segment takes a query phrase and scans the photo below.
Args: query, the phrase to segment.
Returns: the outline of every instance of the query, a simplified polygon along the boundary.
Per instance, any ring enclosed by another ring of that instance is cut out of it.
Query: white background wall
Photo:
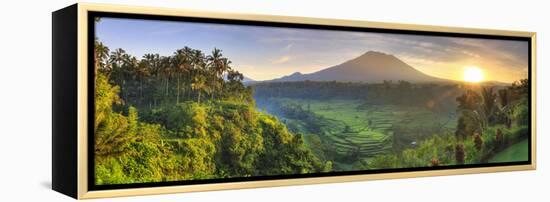
[[[398,1],[394,0],[362,1],[337,0],[333,1],[313,1],[279,0],[261,1],[247,0],[224,1],[206,0],[184,1],[180,0],[132,1],[97,0],[93,2],[179,8],[231,12],[350,19],[390,22],[533,31],[538,32],[538,83],[538,117],[538,171],[533,171],[422,178],[270,188],[239,190],[108,199],[103,201],[321,201],[461,201],[537,201],[548,200],[550,175],[548,124],[548,105],[541,104],[550,102],[547,88],[550,84],[549,73],[546,67],[548,63],[550,29],[548,25],[549,11],[545,1],[525,0],[517,1],[491,1],[465,0],[450,2],[435,0]],[[75,2],[66,0],[41,1],[5,0],[1,2],[0,34],[0,201],[69,201],[70,198],[50,190],[51,182],[51,12]]]

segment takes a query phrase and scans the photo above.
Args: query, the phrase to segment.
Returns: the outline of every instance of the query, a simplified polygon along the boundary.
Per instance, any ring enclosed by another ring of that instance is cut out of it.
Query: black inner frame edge
[[[87,157],[88,167],[88,191],[136,188],[204,184],[223,183],[253,181],[320,177],[391,173],[403,172],[445,170],[450,169],[495,167],[521,165],[530,165],[532,162],[532,93],[533,93],[531,73],[532,69],[532,43],[530,37],[510,36],[504,36],[480,34],[425,31],[373,28],[341,26],[331,25],[322,25],[291,23],[258,21],[208,18],[153,15],[88,11],[88,17],[87,21],[88,27],[87,39],[88,47],[88,90],[88,129],[87,133],[88,153]],[[378,33],[452,37],[522,41],[528,42],[528,59],[529,101],[529,105],[530,114],[529,118],[528,155],[528,161],[459,165],[428,167],[404,168],[371,170],[343,171],[323,173],[261,176],[225,178],[194,180],[139,183],[125,184],[95,185],[94,134],[93,128],[95,117],[95,85],[94,59],[95,17],[107,17],[127,19],[146,20],[174,21],[179,22],[190,22],[255,26],[297,28],[301,28],[323,30],[331,30],[365,32]]]

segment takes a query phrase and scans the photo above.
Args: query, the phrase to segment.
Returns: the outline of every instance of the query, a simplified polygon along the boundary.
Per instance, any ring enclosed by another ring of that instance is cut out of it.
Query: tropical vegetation
[[[138,58],[119,48],[112,51],[97,38],[94,53],[94,163],[95,183],[99,185],[192,180],[364,170],[457,165],[525,161],[529,131],[529,82],[526,78],[509,85],[485,83],[413,83],[406,81],[385,81],[378,83],[323,81],[268,82],[248,84],[244,82],[244,77],[223,54],[222,50],[215,48],[209,53],[185,46],[169,55],[146,54]]]

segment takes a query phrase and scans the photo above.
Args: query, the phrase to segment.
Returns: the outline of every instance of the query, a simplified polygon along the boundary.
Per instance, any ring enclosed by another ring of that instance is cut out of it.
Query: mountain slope
[[[302,74],[298,72],[270,81],[303,81],[307,80],[316,81],[331,81],[354,82],[381,82],[385,80],[403,80],[413,82],[436,82],[447,81],[445,80],[427,75],[419,71],[392,55],[374,51],[370,51],[354,59],[345,62],[341,64],[308,74]]]
[[[243,78],[242,82],[255,82],[257,81],[246,76],[243,76]]]

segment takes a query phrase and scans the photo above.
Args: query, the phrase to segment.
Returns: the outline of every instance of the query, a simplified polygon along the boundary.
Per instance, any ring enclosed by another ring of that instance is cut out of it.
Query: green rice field
[[[411,136],[411,140],[418,140],[418,137],[426,137],[432,135],[438,131],[445,129],[451,129],[455,127],[456,119],[447,115],[441,115],[420,107],[408,107],[392,105],[364,105],[361,100],[321,100],[278,98],[276,102],[282,105],[289,104],[299,105],[303,109],[313,113],[323,119],[321,129],[321,134],[308,134],[307,130],[308,126],[303,120],[291,119],[280,117],[287,125],[291,125],[298,132],[308,135],[318,135],[324,140],[329,143],[338,154],[344,156],[354,154],[359,155],[358,159],[363,159],[367,160],[377,155],[391,153],[395,136]],[[415,144],[412,141],[406,144]]]
[[[529,140],[525,139],[511,146],[495,155],[495,156],[488,161],[491,163],[508,162],[527,161],[528,159],[528,141]]]

